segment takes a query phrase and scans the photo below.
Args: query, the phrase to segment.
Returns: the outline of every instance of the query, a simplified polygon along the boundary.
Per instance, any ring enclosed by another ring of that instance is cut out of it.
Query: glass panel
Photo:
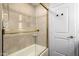
[[[47,42],[47,10],[42,6],[40,5],[36,7],[36,21],[37,19],[36,23],[39,30],[36,42],[36,54],[38,55],[42,55],[42,57],[44,53],[43,53],[47,48],[48,43]],[[46,51],[45,53],[47,53]],[[40,12],[41,12],[41,13],[40,14]]]
[[[4,55],[8,55],[21,56],[28,56],[35,55],[35,42],[36,38],[35,34],[36,30],[36,22],[35,17],[33,13],[34,13],[33,10],[29,10],[31,9],[35,9],[33,7],[28,4],[8,4],[8,8],[9,7],[7,11],[9,12],[7,13],[5,13],[5,9],[4,8],[4,13],[2,13],[7,15],[5,16],[9,18],[8,19],[7,21],[4,14],[3,18],[4,17],[3,21],[4,23],[3,22],[5,31],[4,38]],[[23,8],[25,9],[20,9]],[[26,10],[28,11],[23,11]],[[28,7],[29,5],[29,9]],[[29,15],[28,13],[29,11]]]

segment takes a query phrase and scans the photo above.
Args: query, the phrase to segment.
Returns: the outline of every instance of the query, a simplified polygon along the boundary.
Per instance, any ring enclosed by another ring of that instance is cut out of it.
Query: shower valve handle
[[[39,29],[35,30],[38,32],[39,32]]]

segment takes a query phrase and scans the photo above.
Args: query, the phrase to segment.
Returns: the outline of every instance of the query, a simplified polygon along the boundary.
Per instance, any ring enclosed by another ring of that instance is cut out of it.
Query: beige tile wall
[[[32,28],[31,29],[35,27],[35,23],[36,19],[35,21],[35,17],[34,13],[35,15],[35,11],[34,7],[29,4],[18,4],[20,3],[16,4],[17,3],[13,4],[7,4],[9,5],[9,9],[7,9],[9,12],[5,12],[6,10],[4,8],[4,12],[6,15],[8,13],[8,20],[5,19],[7,19],[7,15],[4,16],[6,17],[3,17],[5,23],[4,23],[6,26],[6,30],[13,29],[11,30],[15,29],[13,30],[18,29],[18,26],[20,25],[18,25],[20,21],[19,19],[21,18],[18,16],[22,15],[22,19],[21,24],[22,22],[22,28],[25,29],[30,28],[28,29]],[[4,4],[4,6],[5,6],[5,5]]]
[[[10,9],[21,12],[22,13],[30,16],[34,16],[34,12],[35,14],[34,9],[34,7],[30,5],[32,4],[26,3],[14,3],[12,4],[13,3],[9,4],[9,9]]]

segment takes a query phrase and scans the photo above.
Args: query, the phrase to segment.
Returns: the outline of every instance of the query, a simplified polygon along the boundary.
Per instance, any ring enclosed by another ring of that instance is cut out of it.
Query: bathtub
[[[34,44],[30,46],[20,50],[9,55],[7,56],[47,56],[48,54],[48,48],[45,47],[40,45]]]

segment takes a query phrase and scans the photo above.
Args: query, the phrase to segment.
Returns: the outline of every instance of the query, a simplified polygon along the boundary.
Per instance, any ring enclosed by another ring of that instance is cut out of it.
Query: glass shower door
[[[27,4],[3,4],[3,28],[5,31],[3,35],[4,45],[3,49],[4,51],[3,55],[4,53],[4,55],[13,56],[35,56],[36,54],[36,42],[38,31],[39,31],[36,27],[36,21],[34,13],[35,13],[35,10],[32,9],[34,9],[31,5]]]
[[[33,4],[29,3],[11,3],[9,4],[2,4],[2,20],[3,26],[2,26],[4,31],[3,34],[3,43],[2,41],[3,45],[3,50],[2,48],[3,52],[3,55],[14,56],[38,56],[42,55],[43,52],[46,51],[48,43],[46,42],[48,41],[47,38],[48,37],[47,34],[47,12],[44,7],[39,4],[37,5],[39,6],[33,6]]]

